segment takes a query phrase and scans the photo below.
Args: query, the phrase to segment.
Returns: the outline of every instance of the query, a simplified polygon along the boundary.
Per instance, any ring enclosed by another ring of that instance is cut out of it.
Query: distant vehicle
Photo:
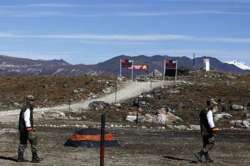
[[[145,75],[140,75],[136,77],[136,80],[139,81],[149,81],[149,77]]]

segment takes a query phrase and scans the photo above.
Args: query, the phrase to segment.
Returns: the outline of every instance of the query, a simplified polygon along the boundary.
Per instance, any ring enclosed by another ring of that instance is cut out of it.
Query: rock
[[[157,123],[165,125],[166,123],[167,117],[166,113],[159,113],[157,116]]]
[[[95,94],[91,92],[88,96],[89,97],[93,99],[97,98],[97,94],[96,96]]]
[[[115,103],[114,105],[119,108],[121,108],[121,103]]]
[[[105,101],[94,101],[90,103],[89,106],[90,109],[93,109],[98,111],[99,110],[104,110],[102,109],[109,107],[107,106],[111,106],[109,104],[104,102]]]
[[[126,77],[122,76],[123,77],[117,77],[117,80],[120,81],[126,81]]]
[[[128,115],[136,115],[136,112],[128,112]]]
[[[112,93],[113,91],[113,87],[109,87],[105,89],[103,89],[103,93],[108,94]]]
[[[230,124],[234,125],[233,126],[233,127],[238,128],[250,128],[250,123],[249,119],[247,120],[236,120],[230,121]]]
[[[250,113],[246,113],[246,118],[250,118]]]
[[[137,117],[134,115],[127,115],[126,120],[130,122],[135,122]]]
[[[233,117],[231,114],[227,113],[223,113],[225,112],[219,114],[215,114],[214,116],[214,120],[216,121],[219,121],[221,119],[229,119]]]
[[[244,106],[235,104],[234,103],[231,107],[232,110],[237,111],[243,111],[244,110]]]
[[[64,83],[63,86],[63,88],[68,88],[70,86],[68,84]]]
[[[184,121],[179,117],[170,112],[166,112],[166,109],[165,108],[161,108],[161,109],[156,112],[158,112],[156,120],[157,120],[156,123],[163,124],[171,124],[179,122],[180,122]]]
[[[178,130],[187,130],[188,128],[188,126],[182,125],[175,125],[174,128]]]
[[[181,122],[183,122],[183,120],[179,117],[175,115],[170,112],[167,112],[166,115],[166,124],[171,124]]]
[[[76,89],[74,89],[73,92],[75,94],[79,93],[80,92]]]
[[[174,125],[166,125],[166,127],[170,129],[174,129]]]
[[[0,129],[0,135],[8,133],[18,133],[18,130],[17,129],[9,128],[3,128],[5,129]]]
[[[78,90],[81,92],[83,92],[87,89],[83,88],[80,88]]]
[[[21,108],[21,104],[16,102],[15,102],[12,104],[16,107]]]
[[[156,121],[156,118],[153,116],[149,114],[145,114],[143,121],[145,122],[152,123]]]
[[[200,125],[190,125],[190,130],[200,130]]]
[[[175,113],[176,111],[176,110],[169,107],[167,108],[168,112]]]
[[[143,106],[144,105],[146,105],[146,101],[140,101],[139,104]]]
[[[244,127],[249,128],[250,128],[250,121],[244,120],[242,123]]]
[[[66,116],[64,115],[66,114],[60,111],[52,111],[50,112],[45,112],[41,115],[45,118],[50,119],[65,119]]]
[[[173,94],[179,94],[180,92],[180,90],[176,90],[172,89],[174,90],[169,90],[168,93]]]
[[[149,98],[153,98],[153,96],[149,94],[147,94],[146,97]]]

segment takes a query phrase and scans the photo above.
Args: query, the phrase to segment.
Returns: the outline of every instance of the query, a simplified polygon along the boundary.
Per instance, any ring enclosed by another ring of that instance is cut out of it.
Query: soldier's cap
[[[27,101],[34,101],[34,99],[35,99],[33,95],[27,95],[26,98]]]
[[[212,99],[211,97],[210,102],[212,105],[217,105],[218,104],[213,97]]]

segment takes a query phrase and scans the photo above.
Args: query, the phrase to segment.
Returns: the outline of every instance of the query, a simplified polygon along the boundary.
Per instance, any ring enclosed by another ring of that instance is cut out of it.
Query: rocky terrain
[[[193,153],[199,151],[201,144],[199,132],[198,112],[205,107],[206,100],[212,97],[218,102],[218,111],[215,115],[216,125],[222,129],[217,137],[216,147],[212,153],[215,163],[210,165],[250,165],[250,148],[248,143],[250,122],[250,76],[244,76],[214,72],[191,72],[189,76],[179,77],[177,83],[170,79],[159,85],[159,80],[153,80],[149,82],[134,84],[118,81],[114,78],[110,77],[85,76],[79,77],[1,77],[1,104],[2,108],[0,126],[1,153],[0,160],[0,165],[15,165],[16,151],[18,144],[18,133],[16,129],[17,115],[13,121],[4,120],[11,114],[3,110],[17,109],[22,102],[24,95],[30,93],[36,95],[38,107],[47,107],[47,111],[36,112],[35,116],[37,132],[39,139],[41,156],[45,159],[40,165],[99,165],[98,157],[99,153],[98,149],[70,148],[62,146],[65,142],[76,129],[85,128],[100,128],[100,115],[106,112],[107,129],[115,134],[115,138],[119,141],[121,147],[106,149],[106,165],[113,165],[184,165],[192,165],[197,164],[193,157]],[[114,101],[106,100],[109,95],[115,95],[117,82],[118,99],[125,95],[122,90],[131,91],[126,99]],[[138,94],[136,89],[142,86],[147,89]],[[84,101],[91,101],[87,107],[80,107]],[[50,107],[66,103],[66,107]],[[30,159],[30,151],[25,154]],[[28,162],[23,165],[33,165]],[[14,111],[18,116],[18,109]]]
[[[114,77],[102,76],[97,77],[84,75],[86,76],[71,77],[53,76],[4,76],[0,77],[0,92],[1,90],[0,99],[0,110],[5,110],[17,108],[23,103],[24,97],[28,94],[33,94],[36,98],[36,102],[37,106],[41,107],[45,107],[57,105],[65,103],[74,102],[84,100],[88,98],[94,98],[106,92],[113,91],[115,84]]]

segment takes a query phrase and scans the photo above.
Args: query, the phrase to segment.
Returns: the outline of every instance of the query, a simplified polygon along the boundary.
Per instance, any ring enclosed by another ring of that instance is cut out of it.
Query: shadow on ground
[[[165,158],[170,160],[181,161],[185,161],[191,163],[197,164],[198,162],[194,160],[177,157],[171,156],[162,156]]]
[[[14,157],[10,157],[0,156],[0,160],[5,160],[10,161],[17,162],[17,159]]]

